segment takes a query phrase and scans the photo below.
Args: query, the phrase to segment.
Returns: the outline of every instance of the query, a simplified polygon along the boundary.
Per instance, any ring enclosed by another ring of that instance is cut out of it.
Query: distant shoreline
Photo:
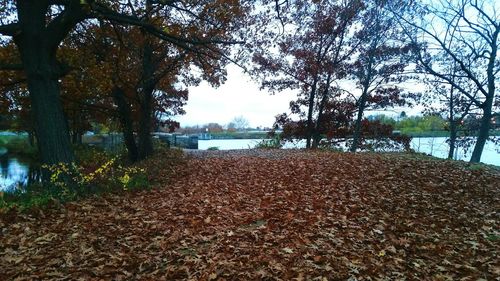
[[[212,139],[216,139],[220,140],[227,139],[268,139],[268,132],[236,132],[234,133],[209,133]],[[429,131],[427,132],[422,132],[416,133],[418,132],[407,133],[401,132],[401,134],[409,136],[413,138],[419,138],[442,137],[449,137],[449,131]],[[490,132],[490,136],[500,136],[500,130]],[[474,135],[459,135],[460,138],[465,136],[472,137],[477,137]]]

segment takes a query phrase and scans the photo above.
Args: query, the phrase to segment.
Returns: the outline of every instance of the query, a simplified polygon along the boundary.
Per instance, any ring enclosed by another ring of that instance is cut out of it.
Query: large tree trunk
[[[470,161],[472,163],[476,163],[480,162],[480,161],[485,144],[489,136],[489,132],[491,124],[492,112],[492,103],[493,99],[492,98],[487,98],[484,104],[483,111],[483,115],[481,121],[477,139]]]
[[[70,142],[69,131],[60,98],[60,89],[58,81],[64,72],[56,58],[56,52],[58,44],[58,37],[52,38],[53,34],[48,34],[45,27],[46,21],[45,14],[49,4],[45,1],[18,1],[17,4],[19,20],[22,31],[13,38],[18,48],[26,75],[28,90],[30,95],[32,115],[41,161],[46,164],[69,163],[73,161],[74,157]]]
[[[53,72],[51,65],[52,63],[42,61],[41,57],[47,56],[47,54],[43,54],[43,50],[28,50],[23,53],[23,58],[27,72],[28,89],[30,93],[32,111],[34,118],[34,126],[38,142],[37,142],[42,162],[46,164],[69,163],[75,159],[71,148],[68,128],[60,99],[60,92],[58,80],[52,76]]]
[[[32,103],[32,108],[35,118],[35,129],[38,142],[37,142],[42,161],[45,164],[70,163],[75,159],[70,145],[69,132],[59,97],[60,92],[59,89],[58,81],[42,74],[28,75],[28,86]]]
[[[136,162],[138,159],[138,151],[135,139],[134,138],[133,122],[131,116],[131,110],[129,105],[126,99],[124,91],[119,87],[113,87],[112,92],[113,98],[117,106],[119,119],[121,124],[124,140],[128,153],[128,157],[131,162]]]
[[[153,154],[153,144],[151,135],[152,129],[152,98],[153,90],[149,89],[142,93],[141,106],[141,110],[139,122],[138,138],[139,154],[139,159],[142,160],[147,158]]]

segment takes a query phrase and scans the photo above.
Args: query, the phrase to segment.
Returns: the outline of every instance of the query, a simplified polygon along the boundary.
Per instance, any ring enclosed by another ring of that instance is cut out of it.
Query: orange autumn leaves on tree
[[[224,80],[225,74],[221,67],[230,60],[230,46],[242,42],[239,31],[246,21],[247,12],[255,7],[253,1],[204,0],[200,1],[157,1],[153,0],[137,1],[92,1],[68,0],[54,1],[4,0],[0,6],[0,34],[3,42],[14,43],[24,64],[19,67],[25,72],[30,95],[34,124],[37,134],[42,162],[52,164],[61,162],[68,163],[75,159],[69,140],[68,124],[61,100],[60,84],[69,70],[64,63],[66,59],[57,55],[66,38],[93,25],[103,26],[108,25],[120,26],[124,28],[132,26],[138,27],[144,33],[161,40],[165,46],[174,47],[193,54],[198,62],[194,64],[202,69],[202,78],[214,83]],[[151,94],[147,94],[142,102],[142,108],[150,108]],[[150,131],[149,122],[143,122],[140,128],[148,127],[146,131]],[[141,112],[149,112],[145,119],[151,119],[152,114],[150,109]],[[152,58],[152,49],[145,45],[150,55],[144,57]],[[178,34],[174,30],[176,26],[180,27]],[[148,85],[148,92],[152,91],[152,85]],[[220,65],[212,61],[221,61]],[[150,77],[149,72],[143,77]],[[163,18],[165,22],[156,21]],[[147,88],[142,85],[141,89]]]
[[[82,85],[78,80],[102,81],[103,85],[84,85],[84,92],[98,92],[102,100],[112,99],[116,107],[116,114],[124,132],[130,160],[142,159],[151,154],[152,148],[150,137],[152,129],[164,124],[171,128],[175,124],[169,120],[170,116],[184,113],[182,107],[187,99],[187,86],[196,85],[203,79],[216,86],[225,81],[226,72],[223,67],[229,62],[229,48],[224,45],[220,47],[206,46],[202,42],[198,47],[187,50],[173,44],[169,44],[145,32],[143,28],[131,27],[101,21],[92,25],[87,25],[70,37],[68,44],[80,66],[67,84],[80,90]],[[150,24],[163,27],[174,37],[186,36],[187,31],[192,38],[221,38],[218,40],[230,39],[233,35],[228,28],[219,28],[230,24],[233,19],[226,17],[230,14],[236,15],[242,12],[236,7],[229,7],[224,13],[216,15],[209,14],[213,9],[208,4],[198,15],[200,21],[218,22],[217,26],[204,27],[196,21],[189,25],[182,25],[176,22],[170,22],[155,11],[149,10],[147,4],[144,11],[139,11]]]
[[[115,2],[110,2],[108,7],[123,14],[132,12],[143,21],[141,27],[134,27],[107,19],[102,19],[92,22],[82,22],[61,45],[57,53],[58,64],[65,70],[59,79],[61,83],[61,100],[68,123],[75,141],[84,132],[90,129],[91,122],[102,123],[116,123],[116,113],[111,92],[114,87],[122,88],[129,105],[132,118],[135,122],[141,119],[141,112],[152,111],[143,123],[152,123],[155,127],[167,123],[169,116],[183,113],[182,106],[188,97],[185,86],[198,84],[203,78],[216,87],[225,80],[226,73],[223,68],[229,61],[231,41],[235,41],[236,36],[234,32],[243,21],[243,17],[251,5],[242,4],[237,1],[198,1],[185,7],[177,6],[173,9],[158,9],[162,5],[148,1],[144,2],[138,1],[128,6]],[[145,62],[145,47],[149,48],[149,62]],[[167,39],[165,34],[157,34],[159,29],[168,34]],[[193,75],[191,71],[193,67],[199,70]],[[84,4],[93,9],[90,2]],[[144,94],[146,87],[150,94]],[[150,68],[149,74],[145,68]]]
[[[29,111],[30,106],[29,99],[25,82],[26,78],[20,67],[20,58],[13,44],[6,42],[0,42],[0,61],[2,65],[0,65],[0,125],[2,130],[7,130],[32,132],[33,126]]]

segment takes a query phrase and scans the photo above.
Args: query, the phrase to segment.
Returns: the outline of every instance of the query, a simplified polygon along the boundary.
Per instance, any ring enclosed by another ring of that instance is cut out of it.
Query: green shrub
[[[211,151],[219,150],[219,147],[214,147],[216,146],[212,147],[208,147],[207,150],[213,150]]]
[[[255,147],[255,148],[264,149],[278,149],[283,147],[283,144],[279,136],[275,136],[274,138],[270,139],[264,139],[259,142]]]
[[[149,189],[150,187],[148,177],[144,168],[124,166],[118,161],[118,157],[111,158],[98,149],[77,153],[82,160],[82,163],[93,164],[90,166],[78,165],[74,163],[69,164],[61,163],[54,165],[43,165],[42,168],[51,175],[47,182],[29,186],[24,189],[8,193],[0,192],[0,213],[8,210],[14,208],[21,210],[30,209],[34,207],[42,207],[52,202],[65,202],[70,201],[93,194],[97,194],[111,191]]]
[[[12,155],[17,155],[23,157],[29,158],[35,160],[38,158],[38,151],[36,146],[30,145],[27,136],[22,136],[15,135],[11,136],[0,136],[0,147],[7,149],[8,153]]]

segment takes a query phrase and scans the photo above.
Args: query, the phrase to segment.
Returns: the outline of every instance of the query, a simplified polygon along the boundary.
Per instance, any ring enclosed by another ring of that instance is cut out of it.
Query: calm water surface
[[[40,180],[40,173],[39,169],[37,169],[27,161],[18,158],[10,155],[0,148],[0,191],[14,191],[17,189],[21,189],[31,183],[36,182]]]
[[[40,171],[28,162],[8,154],[5,149],[0,148],[0,191],[12,191],[40,180]],[[448,146],[446,143],[446,138],[413,138],[411,145],[415,151],[432,155],[441,158],[446,158],[448,153]],[[261,141],[253,139],[234,139],[230,140],[199,140],[199,150],[205,150],[211,147],[216,147],[221,150],[240,149],[250,149],[255,147]],[[481,162],[494,165],[500,166],[500,147],[488,141],[483,151]],[[466,154],[463,149],[459,149],[454,157],[458,160],[468,161],[472,150]],[[285,148],[302,148],[306,146],[304,140],[297,143],[285,145]]]
[[[446,137],[438,137],[436,138],[416,138],[412,139],[411,146],[415,151],[432,155],[436,157],[443,158],[447,157],[449,148],[446,142]],[[205,150],[211,147],[216,147],[221,150],[240,149],[245,149],[254,148],[261,140],[249,139],[238,139],[236,140],[200,140],[198,144],[200,150]],[[500,166],[500,146],[495,146],[495,144],[491,142],[487,142],[482,155],[481,162],[494,165]],[[463,149],[458,149],[454,159],[467,161],[470,159],[472,148],[466,154]],[[305,147],[305,140],[297,143],[285,145],[285,148],[301,148]]]

